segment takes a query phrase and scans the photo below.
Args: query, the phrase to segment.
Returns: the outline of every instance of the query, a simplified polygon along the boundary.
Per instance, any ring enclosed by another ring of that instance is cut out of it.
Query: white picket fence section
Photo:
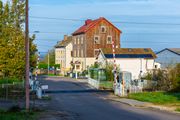
[[[93,78],[88,78],[88,83],[95,88],[98,89],[100,88],[100,82],[97,80],[91,79]]]

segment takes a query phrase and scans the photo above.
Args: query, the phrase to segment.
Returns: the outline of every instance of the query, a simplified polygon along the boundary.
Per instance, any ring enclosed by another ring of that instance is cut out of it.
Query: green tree
[[[44,58],[42,62],[46,63],[47,65],[48,63],[48,54],[49,54],[49,64],[54,65],[55,63],[55,51],[56,50],[52,49],[48,52],[50,53],[47,53]]]
[[[25,3],[20,0],[12,0],[11,4],[8,3],[4,4],[0,0],[0,71],[4,76],[5,77],[16,77],[21,78],[24,76],[25,70],[25,45],[24,26],[23,28],[24,23]],[[37,56],[36,58],[35,52],[37,51],[36,47],[33,43],[34,38],[35,40],[35,35],[30,38],[30,63],[31,67],[34,67],[36,62],[35,63]]]

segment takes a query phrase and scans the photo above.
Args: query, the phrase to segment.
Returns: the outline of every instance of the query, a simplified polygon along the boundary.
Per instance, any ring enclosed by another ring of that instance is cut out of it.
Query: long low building
[[[157,53],[156,52],[157,57],[156,62],[160,63],[162,68],[165,68],[176,65],[178,63],[180,63],[180,48],[166,48],[162,50]]]
[[[119,67],[121,71],[126,71],[131,73],[132,75],[132,79],[139,79],[139,78],[150,70],[160,67],[156,65],[155,61],[156,55],[152,50],[153,49],[147,48],[117,48],[116,50],[115,48],[116,63],[118,67]],[[113,53],[112,49],[107,49],[108,48],[104,49],[100,49],[100,52],[97,58],[97,62],[102,66],[106,65],[106,62],[113,63],[114,59],[113,58]]]

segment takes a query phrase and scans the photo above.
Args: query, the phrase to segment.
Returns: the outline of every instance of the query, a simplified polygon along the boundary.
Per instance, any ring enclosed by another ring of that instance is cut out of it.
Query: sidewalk
[[[105,99],[117,102],[121,102],[121,103],[134,107],[144,108],[148,108],[158,110],[166,111],[180,114],[180,112],[176,112],[174,107],[168,107],[161,105],[155,105],[152,103],[139,101],[137,100],[125,98],[121,98],[117,96],[113,95],[108,96],[107,98],[103,98]]]

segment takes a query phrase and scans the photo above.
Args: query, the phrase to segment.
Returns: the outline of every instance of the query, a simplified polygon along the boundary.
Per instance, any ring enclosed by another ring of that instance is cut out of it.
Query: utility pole
[[[49,74],[49,49],[48,51],[48,76]]]
[[[30,68],[29,61],[29,0],[24,1],[26,2],[25,15],[25,52],[26,56],[25,63],[26,63],[25,70],[26,68],[25,72],[26,70],[25,74],[26,72],[25,77],[25,82],[26,96],[26,111],[29,112],[29,105],[30,107],[29,100],[29,66]]]

